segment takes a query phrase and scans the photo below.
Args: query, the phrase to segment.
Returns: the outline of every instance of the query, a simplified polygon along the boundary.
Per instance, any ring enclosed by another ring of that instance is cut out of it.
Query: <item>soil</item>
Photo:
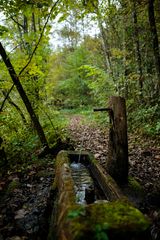
[[[49,219],[50,213],[52,209],[53,201],[51,194],[51,186],[53,182],[54,174],[54,170],[53,159],[50,155],[45,158],[40,160],[40,164],[39,162],[30,164],[24,169],[20,168],[11,172],[9,172],[2,177],[0,183],[0,240],[20,240],[47,239],[48,230],[49,224]]]

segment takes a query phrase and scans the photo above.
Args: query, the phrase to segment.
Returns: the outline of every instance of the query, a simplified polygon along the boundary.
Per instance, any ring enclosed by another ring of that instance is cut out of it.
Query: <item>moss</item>
[[[66,230],[70,236],[68,239],[74,239],[78,240],[82,239],[84,240],[87,235],[86,232],[87,232],[89,228],[87,224],[88,224],[88,221],[86,221],[86,211],[84,206],[77,205],[73,205],[69,210],[67,215],[66,220],[65,226]]]
[[[91,216],[92,220],[95,224],[99,224],[106,225],[108,229],[123,229],[126,231],[133,231],[131,230],[138,231],[143,231],[147,229],[149,225],[149,222],[139,210],[135,208],[127,202],[118,200],[119,201],[112,202],[105,204],[106,203],[101,204],[93,205],[88,208],[88,214]]]
[[[76,218],[80,216],[85,216],[86,213],[85,208],[84,206],[75,205],[73,208],[72,206],[68,212],[67,217],[68,219],[72,219]]]
[[[72,238],[78,240],[85,239],[86,235],[88,239],[99,239],[108,240],[108,235],[111,236],[114,234],[114,236],[124,236],[125,239],[131,239],[129,238],[125,238],[133,234],[135,235],[141,233],[145,232],[148,228],[150,224],[148,219],[137,209],[135,208],[127,202],[118,200],[118,201],[108,203],[92,204],[85,207],[87,208],[81,207],[75,207],[69,211],[67,216],[66,223],[66,227],[67,231],[71,234]]]

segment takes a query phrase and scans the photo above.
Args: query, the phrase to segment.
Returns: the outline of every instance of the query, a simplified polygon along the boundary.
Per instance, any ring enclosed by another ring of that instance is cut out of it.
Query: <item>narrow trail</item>
[[[72,117],[70,122],[69,129],[71,140],[75,150],[85,150],[90,152],[94,154],[95,158],[99,160],[101,164],[105,167],[106,163],[106,157],[108,153],[108,146],[107,148],[108,142],[108,129],[104,130],[104,129],[99,128],[92,123],[90,124],[83,123],[83,118],[80,116],[74,116],[76,117]]]

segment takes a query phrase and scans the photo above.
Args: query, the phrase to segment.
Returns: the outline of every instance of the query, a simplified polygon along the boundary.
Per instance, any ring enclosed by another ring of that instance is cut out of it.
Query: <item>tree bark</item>
[[[138,65],[139,79],[140,97],[141,96],[142,98],[143,86],[143,77],[142,62],[140,47],[139,37],[139,33],[137,23],[137,15],[136,4],[134,0],[133,5],[133,14],[134,30],[134,35],[135,43],[136,53]]]
[[[24,14],[24,21],[23,25],[24,33],[28,33],[28,20],[26,16]]]
[[[0,53],[4,62],[13,81],[22,99],[29,114],[36,130],[40,140],[43,146],[45,146],[48,148],[49,148],[48,145],[43,129],[36,115],[28,98],[25,91],[24,90],[14,69],[6,53],[6,52],[1,43],[0,44]]]
[[[157,31],[155,18],[154,9],[154,0],[148,0],[148,13],[150,28],[151,33],[152,37],[153,50],[155,62],[155,65],[157,77],[157,83],[155,87],[156,92],[158,93],[160,90],[160,59],[159,44]]]
[[[128,148],[127,127],[127,123],[126,112],[125,99],[121,97],[111,96],[109,102],[109,107],[112,111],[110,114],[110,121],[111,123],[109,137],[109,145],[108,147],[109,151],[107,165],[107,170],[110,175],[115,179],[117,183],[122,184],[126,184],[128,181]]]
[[[109,71],[113,76],[112,70],[110,58],[110,53],[107,40],[107,36],[106,36],[104,28],[102,24],[102,21],[100,15],[99,17],[97,12],[98,20],[98,22],[101,35],[103,43],[103,47],[105,59],[106,70]]]
[[[36,32],[36,26],[35,15],[33,11],[32,16],[32,30],[35,34]]]

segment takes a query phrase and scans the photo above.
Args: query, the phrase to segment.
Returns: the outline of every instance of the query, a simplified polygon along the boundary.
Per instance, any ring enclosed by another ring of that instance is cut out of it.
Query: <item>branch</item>
[[[52,7],[49,13],[46,21],[41,32],[39,39],[30,57],[27,64],[25,65],[19,73],[18,75],[19,77],[22,73],[28,66],[32,60],[33,57],[36,51],[43,36],[43,34],[47,25],[53,10],[55,8],[59,1],[60,1],[62,0],[57,0]]]
[[[8,55],[8,57],[11,53],[12,52],[16,49],[22,45],[22,43],[19,44],[12,49],[11,50]]]
[[[0,112],[2,112],[4,106],[6,101],[9,96],[9,95],[14,87],[15,84],[13,84],[9,91],[7,93],[4,99],[0,109]]]
[[[12,101],[12,100],[8,95],[8,99],[7,99],[10,105],[14,106],[19,113],[21,117],[24,124],[27,125],[27,121],[22,111],[18,105]],[[6,96],[6,92],[2,90],[2,92],[4,96],[5,98]]]
[[[62,0],[57,0],[52,7],[50,11],[46,21],[44,25],[38,41],[28,61],[28,62],[22,69],[19,73],[18,75],[19,77],[28,66],[32,60],[33,57],[36,51],[43,36],[43,34],[47,25],[49,20],[52,13],[52,12],[58,3],[59,2]],[[2,112],[3,108],[8,97],[14,87],[15,84],[12,85],[12,86],[6,95],[6,96],[0,108],[0,112]]]
[[[17,21],[17,20],[12,17],[14,16],[10,16],[11,19],[19,26],[24,29],[24,26]]]
[[[11,16],[10,16],[7,18],[1,19],[1,22],[5,22],[11,19],[11,17],[18,16],[15,14]]]

